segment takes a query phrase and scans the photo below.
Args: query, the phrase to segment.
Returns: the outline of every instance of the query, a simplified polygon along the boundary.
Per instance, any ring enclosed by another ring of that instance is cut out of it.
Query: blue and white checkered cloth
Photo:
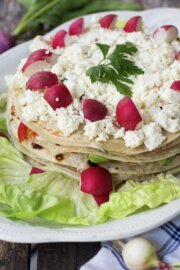
[[[180,263],[180,216],[175,219],[165,224],[158,228],[138,236],[138,237],[142,237],[150,241],[156,247],[157,253],[159,260],[170,264]],[[100,250],[97,255],[80,268],[80,270],[128,270],[128,269],[123,260],[120,250],[115,247],[111,241],[102,242],[102,246]],[[125,242],[132,238],[122,240]]]

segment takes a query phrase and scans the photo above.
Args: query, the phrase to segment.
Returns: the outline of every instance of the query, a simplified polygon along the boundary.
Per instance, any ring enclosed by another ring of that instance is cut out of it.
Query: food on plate
[[[39,36],[35,38],[30,46],[30,55],[20,63],[15,74],[6,78],[8,87],[7,122],[5,121],[6,107],[6,96],[2,97],[0,101],[2,112],[0,116],[0,131],[4,132],[8,131],[10,141],[0,136],[0,170],[1,184],[3,192],[2,201],[7,207],[1,211],[4,216],[20,219],[32,218],[36,216],[50,220],[57,223],[91,225],[104,222],[110,218],[121,218],[129,215],[144,208],[154,208],[180,197],[180,185],[177,175],[180,171],[180,95],[179,91],[180,65],[178,54],[180,50],[180,43],[177,38],[178,34],[177,27],[170,25],[162,26],[156,30],[146,28],[141,16],[132,17],[121,27],[117,27],[118,15],[110,14],[103,17],[93,16],[88,25],[84,18],[79,18],[71,23],[68,30],[61,28],[57,33],[43,37]]]

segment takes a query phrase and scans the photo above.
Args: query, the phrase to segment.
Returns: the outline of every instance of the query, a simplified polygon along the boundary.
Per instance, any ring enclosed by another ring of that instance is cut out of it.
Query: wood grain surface
[[[90,259],[97,253],[100,248],[100,243],[53,243],[51,244],[41,244],[37,245],[38,258],[37,261],[37,270],[79,270],[80,266],[82,265]],[[8,243],[0,240],[0,270],[29,270],[30,264],[30,245],[24,244]],[[15,0],[0,0],[0,30],[2,30],[10,32],[14,29],[16,24],[21,17],[23,13],[23,9],[19,6]],[[137,0],[135,1],[131,0],[131,2],[139,2],[143,3],[144,7],[147,8],[164,7],[168,6],[175,7],[180,7],[180,0]],[[18,40],[21,42],[21,39]]]
[[[29,257],[30,251],[30,245],[26,244],[19,244],[0,241],[0,270],[29,270],[29,261],[30,255]]]
[[[90,259],[97,253],[100,248],[100,243],[54,243],[50,244],[42,244],[38,245],[38,255],[37,270],[51,270],[49,269],[58,270],[77,270],[86,262]]]

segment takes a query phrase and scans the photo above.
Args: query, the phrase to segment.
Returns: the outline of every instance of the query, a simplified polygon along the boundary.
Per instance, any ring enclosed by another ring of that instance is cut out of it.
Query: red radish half
[[[24,72],[27,68],[30,65],[35,62],[40,61],[47,60],[48,62],[48,58],[52,56],[52,53],[44,49],[40,49],[40,50],[35,51],[32,53],[30,55],[22,68],[22,72]]]
[[[137,126],[142,120],[141,116],[133,101],[132,101],[130,97],[125,97],[121,99],[117,105],[116,110],[116,118],[120,126],[125,128],[127,130],[134,130],[138,127]]]
[[[25,76],[29,77],[33,75],[33,74],[41,71],[48,70],[46,69],[50,70],[51,66],[46,60],[41,60],[43,61],[37,61],[33,63],[28,66],[27,67],[23,73]]]
[[[71,23],[71,25],[69,27],[69,35],[79,35],[83,33],[84,31],[84,18],[78,18],[78,19]]]
[[[25,139],[27,132],[27,128],[25,124],[21,122],[19,125],[17,135],[18,133],[18,136],[19,142],[23,142]]]
[[[96,195],[92,195],[96,201],[99,206],[104,203],[108,202],[109,200],[109,194],[104,194],[106,195],[98,195],[100,196]]]
[[[124,27],[124,31],[129,33],[132,32],[137,32],[142,30],[142,17],[140,16],[136,16],[131,18],[127,21],[127,22]]]
[[[177,61],[180,61],[180,51],[176,53],[175,58]]]
[[[171,89],[179,92],[180,90],[180,80],[176,80],[178,81],[174,81],[170,87]]]
[[[69,91],[67,87],[63,84],[57,84],[47,89],[46,93],[44,94],[44,98],[53,109],[56,110],[57,108],[66,107],[70,105],[72,103],[73,99],[70,92]]]
[[[66,30],[62,30],[62,29],[58,31],[55,35],[52,40],[52,45],[53,49],[55,49],[59,47],[60,48],[64,48],[66,45],[66,41],[65,39],[67,35],[67,31]]]
[[[94,99],[85,99],[83,103],[83,111],[84,117],[92,122],[104,119],[108,111],[107,107],[102,103]]]
[[[58,78],[56,74],[46,71],[39,71],[41,72],[34,73],[29,79],[26,84],[26,88],[32,90],[39,90],[47,88],[52,86],[58,83]]]
[[[169,42],[169,43],[176,39],[178,35],[178,30],[175,26],[171,25],[164,25],[159,28],[153,33],[153,37],[156,41],[161,42]]]
[[[38,168],[34,167],[32,167],[30,174],[31,175],[36,174],[40,174],[44,172],[44,171]]]
[[[91,167],[84,170],[81,174],[81,191],[83,191],[83,192],[95,195],[102,195],[109,194],[112,190],[112,176],[110,172],[104,168],[97,166],[95,167]]]
[[[117,19],[117,15],[113,14],[109,14],[105,16],[100,19],[99,22],[102,28],[113,29],[116,23]]]

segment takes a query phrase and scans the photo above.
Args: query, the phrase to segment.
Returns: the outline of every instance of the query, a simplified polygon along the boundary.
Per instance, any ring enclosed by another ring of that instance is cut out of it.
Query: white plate
[[[133,215],[123,219],[109,221],[103,224],[89,227],[73,226],[63,226],[52,224],[43,223],[37,219],[28,223],[26,222],[13,221],[5,218],[0,218],[0,239],[9,241],[26,243],[31,242],[55,242],[72,241],[77,242],[82,241],[100,241],[118,239],[139,234],[154,228],[172,219],[180,214],[180,198],[164,206],[138,214]],[[118,12],[110,12],[119,15],[119,20],[125,20],[135,15],[142,15],[146,25],[152,28],[165,24],[175,24],[180,30],[180,9],[170,8],[172,9],[157,9],[140,12],[132,12],[128,11]],[[26,42],[12,49],[0,56],[0,91],[4,91],[6,88],[4,79],[4,75],[14,73],[21,58],[25,57],[28,53],[28,48],[29,42]],[[69,26],[69,22],[59,26],[65,29]],[[91,15],[89,16],[85,16],[87,23]],[[106,14],[109,12],[105,12],[101,14]],[[57,31],[57,28],[51,32]]]

